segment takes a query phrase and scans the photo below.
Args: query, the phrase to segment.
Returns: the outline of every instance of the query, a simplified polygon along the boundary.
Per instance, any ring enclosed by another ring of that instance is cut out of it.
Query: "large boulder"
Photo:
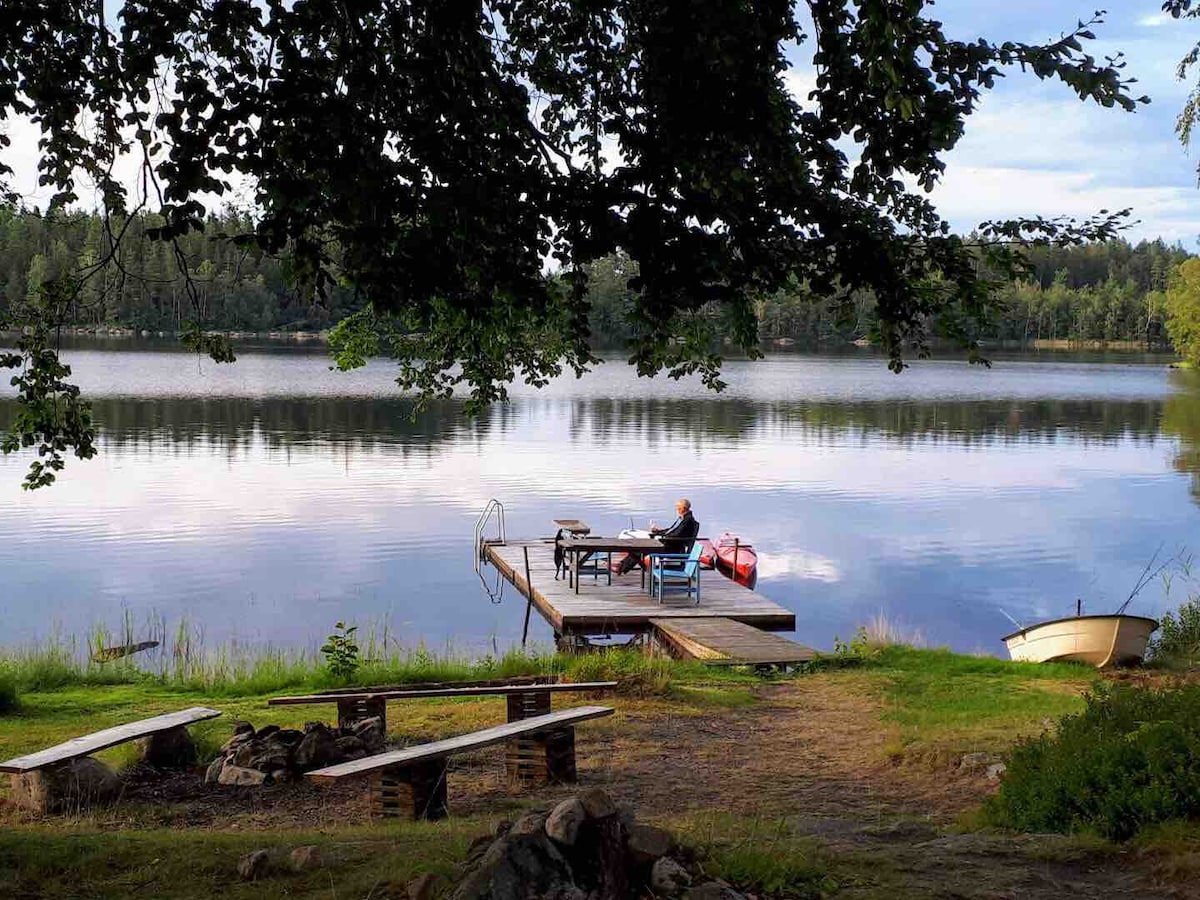
[[[81,757],[59,765],[12,776],[12,800],[18,806],[40,813],[70,812],[112,802],[120,796],[121,782],[115,772],[103,763],[91,757]]]
[[[586,811],[578,798],[570,798],[559,803],[550,813],[545,822],[545,829],[548,836],[558,844],[565,846],[575,846],[581,827],[587,819]]]
[[[654,863],[651,871],[650,886],[656,895],[671,897],[676,896],[691,885],[691,876],[683,866],[670,857],[662,857]]]
[[[225,785],[256,786],[274,784],[274,779],[270,774],[256,769],[240,766],[232,763],[226,762],[218,774],[217,783]]]
[[[180,727],[158,732],[137,741],[142,761],[150,766],[163,769],[180,769],[189,767],[197,763],[197,752],[195,744],[186,727]]]
[[[336,741],[330,730],[324,724],[316,723],[308,727],[294,753],[293,760],[297,769],[306,772],[333,764],[338,758]]]
[[[650,865],[670,852],[675,844],[670,832],[652,825],[634,824],[628,830],[627,845],[631,859],[637,864]]]
[[[471,872],[454,893],[453,900],[586,900],[586,894],[574,884],[571,869],[566,860],[544,834],[510,834],[495,841],[480,861],[478,868]]]

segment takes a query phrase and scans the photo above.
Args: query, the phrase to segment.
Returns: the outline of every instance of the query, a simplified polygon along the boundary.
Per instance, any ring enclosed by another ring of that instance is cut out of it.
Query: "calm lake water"
[[[488,497],[505,502],[510,536],[548,534],[554,517],[580,517],[604,534],[647,519],[669,520],[675,497],[690,496],[705,534],[733,530],[755,543],[760,559],[759,591],[797,613],[799,640],[823,648],[881,611],[936,645],[1001,654],[1011,617],[1026,622],[1071,613],[1078,597],[1092,613],[1119,606],[1156,548],[1200,550],[1200,381],[1157,364],[1082,361],[1069,357],[1002,359],[989,371],[955,360],[921,362],[895,377],[876,356],[783,356],[727,364],[728,391],[714,396],[697,384],[638,379],[617,361],[580,380],[564,378],[542,392],[517,387],[513,401],[471,424],[451,401],[412,421],[383,360],[350,374],[332,372],[319,350],[286,351],[244,350],[237,365],[220,367],[185,353],[74,349],[66,355],[96,409],[102,452],[91,462],[72,461],[57,486],[33,493],[18,487],[29,458],[0,458],[0,643],[20,644],[122,621],[187,620],[210,644],[231,640],[310,646],[341,619],[365,625],[387,621],[401,642],[476,651],[519,641],[525,602],[510,588],[499,605],[490,602],[472,567],[471,528]],[[1154,614],[1183,598],[1178,582],[1169,597],[1157,582],[1135,599],[1131,612]],[[0,427],[12,421],[13,403],[0,397]],[[547,642],[550,630],[535,616],[535,638]]]

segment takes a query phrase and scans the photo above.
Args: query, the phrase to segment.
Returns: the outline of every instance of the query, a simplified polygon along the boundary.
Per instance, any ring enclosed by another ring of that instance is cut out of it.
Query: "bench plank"
[[[54,764],[83,756],[142,737],[221,716],[220,711],[202,707],[194,707],[187,709],[125,724],[76,738],[47,749],[0,763],[0,772],[18,774],[39,769]]]
[[[509,695],[546,692],[550,693],[596,691],[615,688],[619,685],[616,681],[600,682],[530,684],[465,688],[443,688],[427,690],[392,690],[372,692],[339,694],[323,694],[279,697],[268,699],[268,705],[289,705],[342,702],[360,700],[392,700],[465,696],[482,696]]]
[[[393,766],[410,764],[501,743],[516,736],[570,726],[584,721],[613,715],[613,707],[583,706],[533,717],[434,742],[414,746],[308,772],[307,777],[320,781],[333,781],[339,778],[361,774]]]

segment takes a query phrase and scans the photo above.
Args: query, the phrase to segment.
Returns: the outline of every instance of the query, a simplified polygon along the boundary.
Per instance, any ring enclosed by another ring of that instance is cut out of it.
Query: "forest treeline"
[[[253,227],[249,218],[231,213],[209,216],[203,233],[193,232],[177,240],[189,269],[194,296],[188,290],[171,244],[146,238],[146,230],[162,224],[155,215],[141,214],[105,223],[100,215],[82,212],[57,212],[50,216],[0,205],[0,316],[47,280],[75,277],[96,270],[82,285],[70,324],[78,326],[118,326],[156,331],[180,331],[188,321],[200,322],[206,328],[243,331],[314,330],[330,327],[354,309],[353,291],[336,286],[323,301],[295,288],[285,260],[247,252],[223,237],[249,232]],[[95,269],[116,243],[112,265]]]
[[[175,331],[194,320],[211,329],[244,331],[317,330],[331,326],[357,306],[353,290],[338,285],[322,300],[294,285],[285,260],[246,252],[222,237],[250,231],[250,219],[233,213],[210,216],[203,233],[194,232],[178,240],[190,271],[194,294],[189,294],[170,245],[146,239],[145,231],[160,224],[151,213],[106,224],[98,214],[59,211],[52,215],[0,205],[0,316],[45,281],[90,271],[110,252],[113,232],[126,230],[110,264],[84,283],[71,325]],[[1067,248],[1036,248],[1030,251],[1031,277],[1000,286],[1001,312],[979,338],[987,341],[1080,340],[1141,342],[1153,347],[1167,347],[1165,292],[1172,269],[1190,256],[1182,247],[1157,240],[1133,244],[1122,240]],[[863,292],[844,299],[840,304],[817,299],[798,288],[756,301],[762,340],[790,339],[803,344],[848,342],[869,337],[875,322],[875,298]],[[594,262],[590,267],[591,325],[596,342],[609,345],[626,339],[632,331],[627,314],[633,303],[627,281],[636,271],[630,259],[617,255]]]
[[[1166,291],[1172,272],[1191,255],[1181,247],[1158,240],[1135,244],[1121,240],[1062,248],[1031,248],[1029,278],[999,285],[1000,311],[988,328],[974,336],[981,340],[1031,342],[1035,340],[1134,341],[1153,347],[1169,347],[1166,325]],[[833,302],[816,298],[799,288],[759,299],[756,304],[760,337],[765,341],[788,339],[804,344],[841,343],[869,338],[876,323],[874,296],[862,291]],[[593,330],[602,336],[621,337],[627,333],[625,310],[631,306],[626,282],[635,269],[630,260],[617,256],[594,263],[591,268]]]

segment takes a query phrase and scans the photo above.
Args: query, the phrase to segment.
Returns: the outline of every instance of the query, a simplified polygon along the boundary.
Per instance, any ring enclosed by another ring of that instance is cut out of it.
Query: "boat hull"
[[[1120,615],[1097,615],[1072,617],[1035,624],[1003,638],[1013,660],[1037,662],[1060,661],[1076,661],[1100,667],[1140,664],[1143,659],[1150,636],[1158,626],[1158,622],[1150,618]]]
[[[752,587],[756,580],[757,570],[757,556],[751,544],[741,542],[736,535],[726,533],[721,535],[712,547],[716,567],[725,575],[743,586]]]

